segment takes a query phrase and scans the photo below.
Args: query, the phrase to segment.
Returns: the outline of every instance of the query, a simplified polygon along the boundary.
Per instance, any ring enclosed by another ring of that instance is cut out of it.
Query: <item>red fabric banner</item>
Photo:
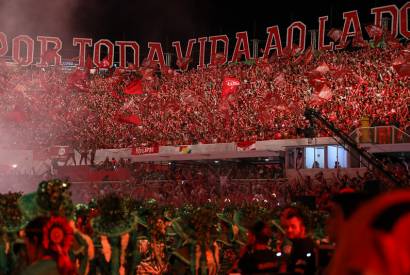
[[[154,154],[159,153],[159,147],[157,144],[156,146],[144,147],[135,147],[131,149],[131,155],[137,155]]]
[[[142,81],[140,79],[132,81],[126,88],[125,87],[124,93],[133,95],[136,94],[143,94],[143,92]]]
[[[222,84],[222,96],[223,98],[228,97],[228,96],[237,92],[238,88],[240,85],[240,80],[236,78],[232,77],[225,77]]]
[[[118,118],[118,121],[125,123],[128,123],[136,125],[141,125],[141,121],[139,117],[136,115],[123,115]]]
[[[331,28],[327,34],[328,38],[329,37],[335,42],[339,41],[341,37],[342,33],[342,31],[338,29],[332,28],[332,30]]]
[[[369,35],[369,37],[375,40],[379,40],[382,36],[383,35],[383,31],[382,27],[374,25],[369,25],[365,27],[366,30]]]

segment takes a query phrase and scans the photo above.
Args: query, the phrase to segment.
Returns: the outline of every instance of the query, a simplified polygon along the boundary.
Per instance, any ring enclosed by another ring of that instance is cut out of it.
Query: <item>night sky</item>
[[[400,8],[407,0],[349,1],[345,0],[331,1],[287,1],[259,0],[247,1],[247,5],[239,5],[239,1],[227,0],[211,0],[207,1],[191,0],[175,0],[161,1],[155,0],[141,1],[119,0],[0,0],[0,30],[6,33],[10,39],[16,34],[28,34],[34,37],[38,35],[48,35],[61,37],[65,43],[63,53],[70,55],[76,55],[76,49],[70,48],[72,37],[91,37],[96,41],[101,38],[107,38],[113,41],[118,40],[134,40],[140,43],[142,55],[146,50],[148,40],[162,42],[164,51],[172,51],[171,42],[178,40],[185,41],[190,38],[222,34],[226,34],[233,39],[236,31],[248,31],[250,39],[255,38],[266,39],[266,30],[268,26],[279,25],[283,39],[285,35],[286,28],[292,21],[301,20],[306,24],[308,29],[318,29],[318,16],[329,15],[329,20],[327,28],[335,27],[342,28],[342,13],[349,10],[358,9],[362,25],[373,22],[373,17],[370,13],[370,8],[390,4],[395,4]]]

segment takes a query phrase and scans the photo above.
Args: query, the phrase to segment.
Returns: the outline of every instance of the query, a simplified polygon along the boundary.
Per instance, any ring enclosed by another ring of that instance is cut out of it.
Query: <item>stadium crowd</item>
[[[323,115],[348,134],[359,125],[362,118],[367,117],[372,125],[394,125],[403,130],[409,129],[410,79],[406,70],[396,71],[397,66],[408,64],[410,57],[409,48],[400,44],[396,47],[368,48],[330,52],[308,52],[297,55],[273,56],[268,60],[260,59],[181,72],[166,68],[159,70],[157,66],[145,62],[141,68],[131,71],[110,70],[104,73],[90,74],[88,69],[78,69],[69,73],[62,71],[61,67],[24,68],[7,65],[3,62],[0,66],[0,82],[1,86],[0,119],[1,127],[7,129],[10,139],[2,142],[29,147],[46,147],[52,145],[69,145],[75,148],[122,148],[144,144],[172,145],[294,138],[303,134],[299,130],[309,126],[302,113],[306,106],[319,107]],[[237,91],[227,96],[222,94],[222,84],[226,76],[241,81]],[[318,135],[327,136],[326,130],[322,130]]]
[[[334,169],[330,174],[325,174],[319,169],[313,169],[313,176],[297,170],[297,177],[285,178],[281,169],[272,167],[275,165],[250,165],[226,164],[222,165],[200,164],[178,164],[180,165],[132,163],[130,167],[133,176],[127,182],[103,182],[86,184],[82,183],[72,185],[74,202],[87,202],[91,199],[109,193],[118,193],[122,195],[130,195],[135,198],[141,199],[149,197],[154,198],[159,202],[180,206],[187,202],[193,203],[224,200],[237,203],[244,201],[251,202],[255,200],[284,205],[303,197],[310,197],[311,204],[319,207],[330,195],[338,192],[343,189],[362,191],[366,182],[377,180],[383,182],[383,190],[390,189],[395,185],[387,180],[376,171],[368,171],[364,173],[357,170],[355,174],[347,174],[342,168]],[[408,161],[395,162],[387,158],[383,160],[386,170],[394,175],[406,186],[410,186],[410,172],[408,168]]]
[[[100,169],[130,168],[133,176],[128,182],[71,185],[69,181],[56,179],[41,181],[36,192],[27,194],[11,193],[0,195],[0,274],[202,274],[257,273],[314,274],[327,266],[329,274],[409,274],[408,258],[409,193],[405,190],[389,192],[397,186],[374,170],[353,176],[343,175],[336,167],[332,178],[325,178],[320,169],[314,177],[301,174],[293,180],[278,178],[272,166],[255,168],[195,166],[161,166],[114,161],[108,158]],[[405,131],[409,126],[410,81],[408,66],[410,62],[409,46],[387,44],[382,48],[365,47],[354,51],[287,53],[283,56],[232,64],[210,66],[206,69],[177,72],[145,62],[139,70],[123,72],[116,70],[94,74],[87,69],[66,73],[59,67],[23,68],[0,64],[1,101],[0,106],[1,127],[6,129],[1,142],[32,148],[67,144],[81,152],[94,148],[122,148],[144,144],[168,145],[294,138],[309,124],[302,112],[308,106],[318,107],[324,116],[346,133],[358,127],[362,118],[367,117],[372,125],[394,125]],[[409,164],[385,163],[385,168],[399,179],[402,186],[409,186]],[[226,77],[237,79],[241,84],[228,95],[223,92],[223,83]],[[326,243],[335,254],[328,267],[329,257],[324,257],[318,247]],[[80,201],[88,203],[74,206],[73,201]],[[330,134],[322,129],[321,136]]]

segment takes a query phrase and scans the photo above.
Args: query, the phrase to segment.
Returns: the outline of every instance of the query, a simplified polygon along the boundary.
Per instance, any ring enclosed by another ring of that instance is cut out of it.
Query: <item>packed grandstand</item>
[[[302,114],[307,106],[320,107],[321,113],[342,130],[349,133],[359,126],[362,118],[369,117],[371,126],[392,125],[408,131],[410,90],[408,70],[397,72],[398,66],[408,66],[410,55],[408,47],[398,45],[394,47],[376,48],[363,48],[347,51],[303,53],[294,56],[272,57],[268,60],[256,59],[251,62],[222,65],[199,70],[192,69],[185,72],[178,72],[166,67],[160,71],[157,64],[150,64],[135,71],[110,70],[109,72],[90,74],[88,69],[77,69],[69,73],[62,71],[60,67],[40,68],[30,68],[2,65],[1,81],[3,89],[0,112],[2,129],[7,129],[8,136],[16,147],[46,147],[52,145],[70,145],[76,148],[93,145],[99,148],[124,148],[146,144],[173,145],[203,143],[215,143],[298,138],[304,135],[297,129],[305,129],[309,124]],[[222,92],[223,80],[228,77],[236,79],[241,83],[234,92],[227,94]],[[329,136],[329,132],[321,130],[319,136]]]

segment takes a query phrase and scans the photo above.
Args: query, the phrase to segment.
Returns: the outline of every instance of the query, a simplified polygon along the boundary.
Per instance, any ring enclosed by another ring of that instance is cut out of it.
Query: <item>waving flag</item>
[[[331,90],[326,84],[321,87],[321,88],[318,92],[318,97],[322,99],[327,100],[331,99],[332,95],[333,95]]]
[[[137,125],[141,125],[141,120],[137,115],[133,115],[133,114],[131,115],[122,115],[118,117],[118,121],[125,123],[127,123]]]
[[[322,63],[317,67],[313,70],[317,72],[318,72],[322,74],[325,74],[330,71],[330,70],[329,66],[325,63],[324,62]]]
[[[222,84],[222,96],[223,98],[227,97],[232,94],[234,94],[237,92],[238,88],[240,85],[240,80],[236,79],[238,78],[230,77],[225,77]]]
[[[142,81],[139,79],[133,81],[125,88],[124,93],[132,95],[139,94],[143,94]]]
[[[332,28],[332,30],[331,28],[327,34],[328,38],[329,37],[335,42],[339,41],[341,37],[342,33],[342,31],[338,29]]]
[[[305,53],[304,57],[305,56],[304,62],[306,66],[307,65],[312,61],[314,56],[312,47],[309,47]]]
[[[369,35],[369,37],[375,40],[379,40],[382,36],[383,35],[383,31],[382,27],[374,25],[367,25],[369,26],[365,26],[365,28],[366,30]]]
[[[188,69],[189,63],[191,62],[191,58],[189,57],[184,57],[186,58],[179,59],[176,61],[176,65],[182,70],[184,70],[184,71]]]
[[[395,70],[400,77],[403,77],[410,76],[410,57],[408,54],[407,50],[403,50],[399,56],[393,60],[392,65]]]
[[[109,59],[108,60],[108,56],[106,57],[105,57],[102,61],[97,64],[98,68],[105,69],[107,69],[111,67],[111,63]]]
[[[395,69],[397,73],[398,73],[400,77],[410,77],[410,65],[408,62],[407,64],[403,64],[396,67]]]

